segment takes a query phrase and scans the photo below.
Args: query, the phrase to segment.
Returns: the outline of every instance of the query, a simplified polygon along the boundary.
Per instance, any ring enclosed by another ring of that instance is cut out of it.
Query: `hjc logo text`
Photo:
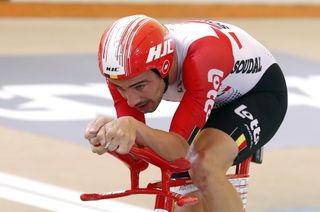
[[[157,44],[159,45],[154,46],[149,49],[148,57],[146,63],[148,63],[158,59],[169,54],[173,53],[174,50],[173,49],[171,45],[172,41],[172,39],[167,39],[169,40],[166,40],[162,43]]]

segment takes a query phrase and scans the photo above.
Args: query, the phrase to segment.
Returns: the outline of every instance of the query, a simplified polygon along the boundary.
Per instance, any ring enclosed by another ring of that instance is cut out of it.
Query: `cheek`
[[[151,83],[145,87],[143,92],[141,93],[141,97],[154,100],[157,101],[162,98],[164,87],[165,86],[161,84],[165,82],[159,81],[155,81],[157,82]]]
[[[163,90],[160,86],[156,88],[153,90],[152,98],[156,101],[160,101],[162,98],[163,94]]]
[[[154,99],[156,95],[156,90],[150,89],[146,89],[146,90],[141,96],[142,98],[147,99]]]

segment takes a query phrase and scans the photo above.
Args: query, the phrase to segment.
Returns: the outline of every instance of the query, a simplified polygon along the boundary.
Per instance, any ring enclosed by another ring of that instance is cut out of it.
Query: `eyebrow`
[[[143,80],[139,81],[129,86],[129,88],[135,87],[136,86],[142,83],[144,83],[148,81],[149,80]],[[114,83],[113,83],[116,87],[121,88],[122,88],[122,87]]]
[[[130,87],[134,87],[139,84],[147,82],[149,80],[142,80],[129,86]]]

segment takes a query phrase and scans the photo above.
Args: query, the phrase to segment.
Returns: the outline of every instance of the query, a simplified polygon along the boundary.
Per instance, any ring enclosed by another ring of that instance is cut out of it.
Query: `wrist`
[[[136,145],[141,146],[146,146],[145,142],[144,141],[142,133],[141,134],[143,127],[143,123],[134,118],[135,117],[129,116],[128,118],[130,125],[134,128],[136,136],[135,143]]]

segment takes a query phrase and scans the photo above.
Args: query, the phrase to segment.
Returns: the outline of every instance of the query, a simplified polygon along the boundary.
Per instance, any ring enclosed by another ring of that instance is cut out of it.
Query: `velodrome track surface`
[[[0,145],[0,211],[141,211],[152,206],[153,198],[148,196],[136,196],[114,201],[95,202],[90,204],[83,204],[78,197],[79,193],[91,191],[104,192],[126,188],[129,184],[126,167],[109,155],[98,156],[91,153],[89,146],[83,138],[83,133],[87,123],[97,115],[113,115],[112,103],[103,80],[99,74],[96,59],[96,50],[100,36],[110,19],[0,19]],[[263,165],[252,165],[249,192],[248,212],[313,212],[320,211],[320,188],[319,175],[320,143],[318,137],[318,120],[320,120],[320,56],[319,51],[320,19],[225,19],[224,21],[238,25],[252,34],[272,51],[284,70],[289,88],[289,107],[287,116],[278,133],[266,147]],[[149,122],[152,126],[166,129],[166,125],[170,120],[167,114],[172,112],[165,103],[156,114],[149,117]],[[154,181],[160,175],[155,168],[151,166],[151,170],[144,174],[142,178],[145,183],[149,180]]]

